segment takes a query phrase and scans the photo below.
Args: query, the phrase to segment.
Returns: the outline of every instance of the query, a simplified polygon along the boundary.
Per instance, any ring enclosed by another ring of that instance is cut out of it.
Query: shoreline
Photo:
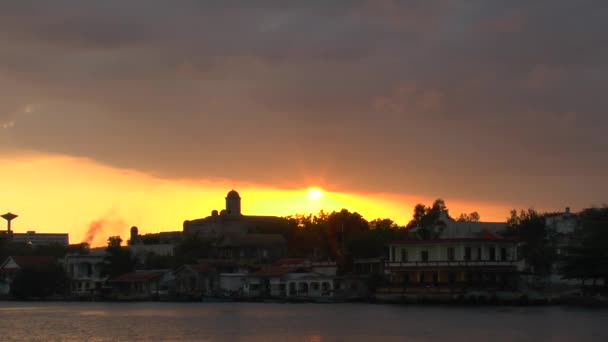
[[[291,300],[267,298],[204,298],[200,300],[190,300],[175,298],[125,298],[121,299],[111,298],[80,298],[56,297],[23,299],[9,298],[0,298],[0,302],[10,302],[39,303],[43,302],[54,303],[180,303],[199,303],[203,304],[218,303],[250,303],[273,304],[350,304],[355,303],[360,304],[381,305],[428,306],[471,307],[528,307],[533,306],[544,307],[553,306],[599,308],[608,308],[608,297],[598,296],[575,296],[563,298],[541,298],[531,299],[523,296],[514,300],[506,300],[493,297],[474,296],[451,298],[452,299],[426,296],[419,297],[405,297],[390,299],[369,298],[354,300],[325,300],[299,299]]]

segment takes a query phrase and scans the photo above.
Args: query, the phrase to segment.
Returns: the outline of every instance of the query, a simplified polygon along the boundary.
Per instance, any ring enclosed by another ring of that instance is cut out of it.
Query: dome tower
[[[226,214],[230,216],[240,216],[241,214],[241,198],[238,192],[234,190],[232,190],[227,194],[226,199]]]

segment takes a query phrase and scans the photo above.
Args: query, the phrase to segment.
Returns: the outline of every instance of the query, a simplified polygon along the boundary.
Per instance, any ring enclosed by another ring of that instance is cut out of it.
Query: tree
[[[388,218],[382,219],[378,218],[373,220],[369,222],[369,226],[371,230],[384,230],[399,229],[400,227],[392,220]]]
[[[508,230],[504,233],[508,237],[512,237],[522,242],[522,251],[523,257],[534,273],[541,275],[549,274],[556,259],[554,242],[549,231],[546,227],[545,218],[533,209],[529,208],[527,211],[521,210],[518,215],[517,211],[513,209],[510,216],[507,221],[508,225]]]
[[[420,203],[415,206],[412,218],[406,228],[415,228],[419,238],[425,240],[438,238],[443,230],[447,226],[443,219],[451,219],[448,209],[445,203],[442,199],[436,199],[432,205],[433,206],[428,207]]]
[[[122,239],[120,236],[112,236],[108,238],[106,250],[107,254],[102,270],[103,274],[111,277],[115,277],[119,275],[133,271],[135,265],[135,261],[132,257],[130,250],[121,247]]]
[[[571,278],[584,280],[592,278],[594,285],[598,279],[603,279],[604,285],[608,287],[608,207],[601,208],[588,208],[579,213],[579,226],[573,235],[570,246],[566,250],[566,252],[561,269],[565,278]]]
[[[175,257],[183,263],[195,263],[199,259],[211,257],[210,252],[212,248],[212,241],[208,239],[204,239],[199,236],[199,234],[190,234],[184,233],[181,240],[175,247]]]
[[[123,239],[119,236],[110,236],[107,241],[107,249],[116,249],[116,248],[120,249]]]
[[[456,221],[461,222],[479,222],[480,220],[480,214],[475,211],[468,214],[464,213],[462,213],[460,214]]]

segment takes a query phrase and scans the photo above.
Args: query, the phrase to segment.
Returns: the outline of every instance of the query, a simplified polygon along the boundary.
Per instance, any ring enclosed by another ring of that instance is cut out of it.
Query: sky
[[[302,211],[351,209],[369,218],[390,217],[405,225],[415,203],[444,198],[452,214],[477,210],[483,220],[503,221],[513,207],[555,211],[570,206],[575,210],[608,202],[605,171],[608,166],[608,96],[608,8],[602,0],[490,1],[388,1],[207,1],[117,0],[95,1],[67,0],[47,1],[7,0],[0,3],[0,211],[20,214],[13,224],[16,231],[69,232],[71,242],[81,241],[92,221],[108,222],[103,235],[126,232],[135,224],[144,232],[181,229],[183,220],[204,217],[213,209],[222,209],[225,193],[235,187],[243,198],[243,211],[248,214],[286,215]],[[324,197],[312,202],[305,191],[314,185],[326,191]]]

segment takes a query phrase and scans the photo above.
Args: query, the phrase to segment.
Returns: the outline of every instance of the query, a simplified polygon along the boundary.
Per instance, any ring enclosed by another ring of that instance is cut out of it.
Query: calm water
[[[506,307],[434,307],[356,304],[274,304],[252,303],[34,303],[0,302],[0,340],[5,341],[151,341],[391,341],[539,341],[608,341],[608,310],[589,310],[554,307],[530,307],[526,308]]]

